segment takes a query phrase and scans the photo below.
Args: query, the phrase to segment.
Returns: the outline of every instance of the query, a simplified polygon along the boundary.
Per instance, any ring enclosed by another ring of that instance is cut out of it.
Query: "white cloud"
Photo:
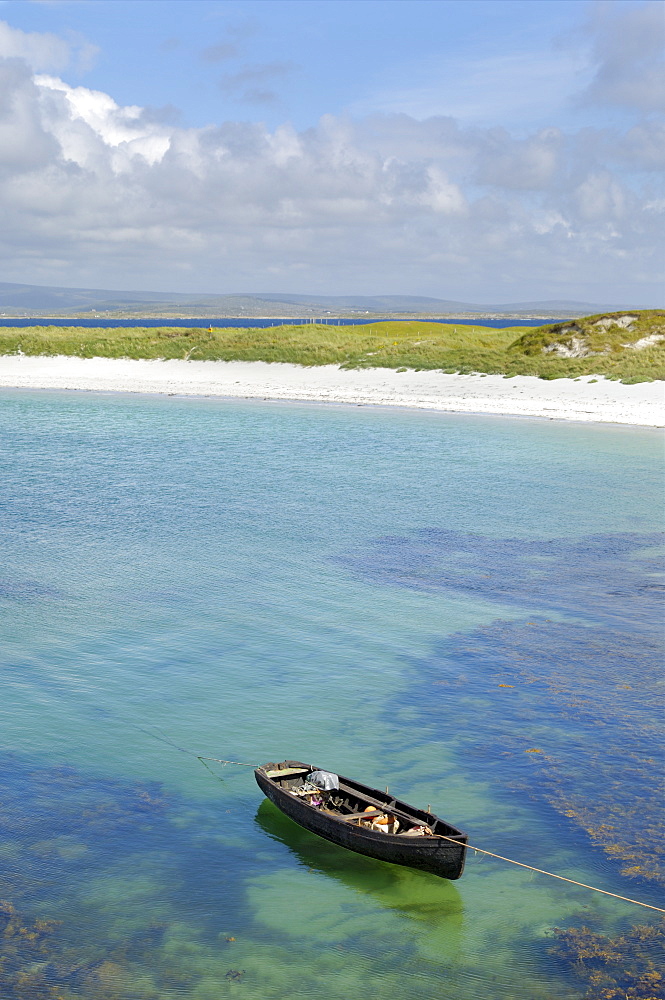
[[[654,121],[646,123],[642,122],[629,130],[622,139],[616,154],[622,158],[625,157],[628,163],[632,164],[634,168],[655,171],[665,171],[665,123]]]
[[[9,176],[27,171],[45,168],[56,159],[58,152],[57,144],[44,129],[39,104],[39,92],[26,65],[18,60],[0,60],[0,176]]]
[[[23,60],[0,60],[0,255],[6,280],[95,286],[214,291],[275,289],[339,293],[396,291],[473,299],[638,297],[631,275],[656,288],[661,231],[654,206],[660,204],[653,178],[663,140],[663,130],[646,120],[623,131],[540,129],[518,139],[502,128],[463,127],[449,116],[419,121],[405,114],[376,115],[355,119],[325,115],[315,127],[300,132],[286,124],[272,131],[260,124],[232,122],[196,130],[159,120],[139,106],[120,106],[110,95],[83,87],[72,87],[54,75],[32,74]]]
[[[544,190],[552,186],[564,170],[563,160],[567,146],[565,137],[559,129],[550,128],[541,130],[525,139],[516,140],[503,129],[488,130],[479,156],[477,177],[479,182],[513,190]]]
[[[578,185],[573,194],[579,217],[583,222],[599,223],[607,228],[605,232],[611,232],[618,237],[620,233],[613,227],[627,214],[629,199],[626,192],[613,176],[607,171],[598,171],[590,174]]]
[[[69,44],[57,36],[46,33],[29,33],[13,28],[4,22],[0,22],[0,57],[5,58],[17,57],[23,59],[33,70],[63,70],[70,64],[71,50]]]
[[[55,71],[62,71],[75,62],[80,69],[86,69],[94,59],[98,51],[96,47],[78,36],[72,36],[70,42],[50,33],[26,32],[12,27],[5,22],[0,21],[0,58],[21,58],[36,72]]]
[[[83,87],[70,87],[59,79],[38,74],[34,81],[40,89],[44,113],[44,125],[59,141],[63,157],[82,166],[90,165],[90,153],[97,153],[104,147],[117,150],[110,162],[115,172],[128,169],[133,156],[141,156],[149,163],[159,162],[171,144],[167,128],[146,118],[141,108],[137,106],[120,107],[109,95]],[[103,146],[92,139],[91,133],[100,140]]]

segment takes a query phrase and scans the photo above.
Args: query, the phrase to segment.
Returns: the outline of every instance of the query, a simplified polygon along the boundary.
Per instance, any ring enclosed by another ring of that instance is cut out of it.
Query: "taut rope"
[[[241,766],[248,766],[254,768],[260,767],[260,765],[251,763],[241,762],[230,760],[224,760],[216,758],[205,756],[200,755],[196,755],[198,759],[202,761],[209,760],[221,763],[221,764],[225,765],[229,764]]]
[[[574,880],[534,867],[477,847],[467,844],[466,847],[470,850],[496,858],[532,871],[549,876],[556,879],[604,894],[611,897],[660,912],[665,914],[665,909],[626,897]],[[460,841],[442,835],[438,835],[442,839],[447,840],[460,846]]]
[[[133,723],[128,723],[138,730],[155,739],[170,746],[179,751],[195,757],[201,761],[209,760],[220,763],[224,766],[228,764],[251,767],[256,768],[260,766],[259,764],[254,764],[230,760],[226,760],[200,755],[195,751],[181,747],[168,738],[163,733],[159,735]]]

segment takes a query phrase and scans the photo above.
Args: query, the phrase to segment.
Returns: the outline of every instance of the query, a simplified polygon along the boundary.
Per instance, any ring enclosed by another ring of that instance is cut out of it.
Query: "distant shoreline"
[[[194,322],[198,324],[213,325],[220,322],[227,326],[232,326],[234,321],[242,325],[253,321],[288,325],[314,323],[322,325],[339,323],[366,324],[385,322],[404,322],[417,321],[447,324],[458,322],[467,325],[483,325],[483,321],[502,324],[507,327],[513,324],[541,326],[548,323],[577,318],[579,314],[571,312],[556,314],[466,314],[462,313],[448,314],[404,314],[351,312],[347,314],[334,314],[319,313],[306,316],[299,312],[288,316],[274,314],[214,315],[205,314],[195,315],[180,314],[162,315],[109,314],[41,315],[27,315],[23,316],[0,314],[0,324],[11,327],[15,322],[38,326],[55,324],[65,326],[68,322],[90,324],[99,323],[118,328],[124,323],[138,326],[142,323],[157,324],[168,327],[169,322]]]
[[[0,388],[100,391],[333,403],[340,404],[408,407],[449,412],[535,417],[561,420],[618,424],[657,428],[665,426],[665,385],[661,382],[626,384],[600,377],[561,378],[550,381],[531,376],[452,375],[434,371],[396,370],[384,368],[345,370],[333,365],[306,367],[291,364],[237,361],[132,360],[120,359],[7,355],[0,358]]]

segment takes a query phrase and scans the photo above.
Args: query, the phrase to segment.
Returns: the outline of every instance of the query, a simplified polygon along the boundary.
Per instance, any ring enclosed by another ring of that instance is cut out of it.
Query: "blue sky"
[[[36,3],[23,1],[0,4],[0,11],[11,24],[30,32],[52,32],[80,47],[66,79],[111,94],[119,104],[176,109],[183,124],[200,127],[229,119],[263,121],[273,128],[287,119],[300,129],[316,124],[322,114],[405,111],[418,117],[452,114],[485,126],[499,124],[521,130],[553,124],[590,125],[624,118],[622,109],[591,109],[573,100],[592,74],[592,6],[573,0],[354,0],[252,0],[248,2],[106,0]]]
[[[656,305],[662,297],[663,130],[662,53],[665,9],[661,3],[564,0],[389,0],[305,0],[22,2],[0,2],[0,96],[0,201],[4,279],[49,284],[209,292],[264,291],[425,294],[480,302],[563,298]]]

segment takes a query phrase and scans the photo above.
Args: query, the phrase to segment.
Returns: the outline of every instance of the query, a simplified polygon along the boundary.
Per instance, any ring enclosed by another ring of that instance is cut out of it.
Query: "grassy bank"
[[[665,332],[665,313],[658,310],[631,314],[636,318],[628,330],[598,316],[576,321],[572,334],[570,322],[536,329],[471,327],[410,320],[369,323],[365,326],[293,325],[265,328],[184,329],[165,326],[158,328],[87,328],[54,326],[0,329],[0,354],[58,355],[142,359],[229,360],[284,362],[305,365],[335,364],[353,368],[372,367],[434,369],[448,372],[538,376],[547,379],[597,374],[627,382],[665,379],[665,339],[634,348],[625,346]]]

